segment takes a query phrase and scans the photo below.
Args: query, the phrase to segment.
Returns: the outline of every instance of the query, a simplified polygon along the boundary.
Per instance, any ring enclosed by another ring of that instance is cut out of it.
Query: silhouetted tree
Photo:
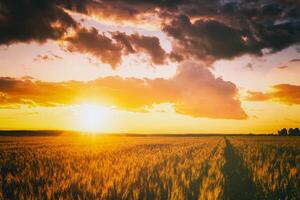
[[[295,129],[291,128],[290,128],[288,132],[289,136],[300,136],[300,133],[299,128],[293,128]]]
[[[300,136],[300,132],[299,128],[295,128],[295,134],[296,136]]]
[[[289,136],[293,136],[294,134],[294,129],[293,128],[289,128],[288,133]]]
[[[278,130],[278,135],[281,136],[300,136],[300,132],[299,128],[290,128],[287,130],[286,128],[282,128],[284,129]]]
[[[287,132],[288,133],[286,128],[284,128],[280,130],[279,129],[278,134],[280,136],[287,136]]]

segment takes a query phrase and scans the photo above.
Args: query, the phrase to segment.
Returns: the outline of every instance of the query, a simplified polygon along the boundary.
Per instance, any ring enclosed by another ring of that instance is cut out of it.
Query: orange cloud
[[[46,55],[48,54],[42,55],[43,54],[38,54],[33,60],[38,62],[43,61],[52,61],[56,59],[62,59],[62,57],[58,55],[51,53],[53,54],[50,54]]]
[[[277,68],[282,70],[283,69],[287,69],[289,67],[285,65],[281,66],[277,67]]]
[[[85,101],[97,102],[106,105],[113,106],[131,111],[144,111],[145,106],[150,106],[161,103],[172,103],[176,112],[182,114],[197,117],[222,118],[233,119],[245,119],[247,116],[241,106],[240,101],[236,98],[238,90],[233,83],[224,81],[222,78],[215,78],[211,72],[206,68],[192,63],[185,63],[179,66],[175,76],[169,79],[158,78],[152,79],[123,78],[116,76],[106,77],[86,82],[75,81],[59,82],[55,83],[51,82],[36,81],[29,79],[0,78],[0,101],[2,106],[6,105],[19,104],[48,106],[67,105],[79,103]]]
[[[286,84],[277,84],[279,85],[274,85],[272,88],[273,90],[269,92],[264,93],[260,92],[256,92],[250,91],[249,90],[248,95],[246,98],[246,100],[251,101],[264,101],[271,100],[286,104],[292,105],[293,104],[300,104],[300,86],[296,85]]]
[[[86,6],[86,13],[88,16],[92,16],[98,18],[102,20],[106,20],[118,22],[122,22],[127,21],[137,23],[141,23],[141,21],[145,21],[144,18],[144,14],[150,10],[149,8],[145,8],[141,11],[140,9],[125,2],[119,1],[121,2],[115,2],[109,1],[101,2],[103,1],[99,2],[89,2]],[[153,9],[150,11],[153,12]]]

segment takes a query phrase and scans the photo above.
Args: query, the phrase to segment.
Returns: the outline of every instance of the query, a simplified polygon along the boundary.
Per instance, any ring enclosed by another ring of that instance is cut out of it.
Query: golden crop
[[[278,139],[270,140],[266,137],[257,139],[240,137],[235,137],[227,139],[215,136],[211,137],[153,137],[105,136],[59,136],[55,137],[0,137],[0,164],[1,168],[0,185],[0,199],[226,199],[241,198],[246,194],[251,194],[263,198],[297,199],[299,195],[300,181],[299,170],[300,159],[299,152],[299,140]],[[232,188],[237,192],[232,192]]]
[[[251,172],[253,180],[262,194],[264,199],[300,199],[300,140],[296,137],[276,137],[271,139],[268,137],[258,137],[255,139],[244,138],[232,139],[233,142],[244,161],[249,171]]]

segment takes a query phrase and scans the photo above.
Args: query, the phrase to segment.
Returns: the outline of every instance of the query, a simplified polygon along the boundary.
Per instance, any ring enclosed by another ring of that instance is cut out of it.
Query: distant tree
[[[278,134],[280,136],[287,136],[288,133],[286,128],[284,128],[280,130],[279,129]]]
[[[294,136],[294,129],[293,128],[289,128],[288,133],[289,136]]]
[[[290,128],[287,130],[286,128],[282,128],[284,129],[278,130],[278,135],[281,136],[300,136],[300,132],[299,128]]]
[[[295,129],[291,128],[290,128],[288,132],[289,134],[289,136],[300,136],[300,132],[299,128],[293,128]]]
[[[295,128],[295,134],[296,136],[300,136],[300,132],[299,128]]]

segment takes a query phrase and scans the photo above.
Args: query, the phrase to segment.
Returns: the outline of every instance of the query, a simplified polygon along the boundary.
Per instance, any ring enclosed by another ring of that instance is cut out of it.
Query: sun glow
[[[76,121],[76,125],[77,129],[84,132],[97,133],[104,131],[107,125],[109,116],[109,110],[108,108],[97,105],[91,104],[80,104],[82,105],[77,105],[75,109]]]

